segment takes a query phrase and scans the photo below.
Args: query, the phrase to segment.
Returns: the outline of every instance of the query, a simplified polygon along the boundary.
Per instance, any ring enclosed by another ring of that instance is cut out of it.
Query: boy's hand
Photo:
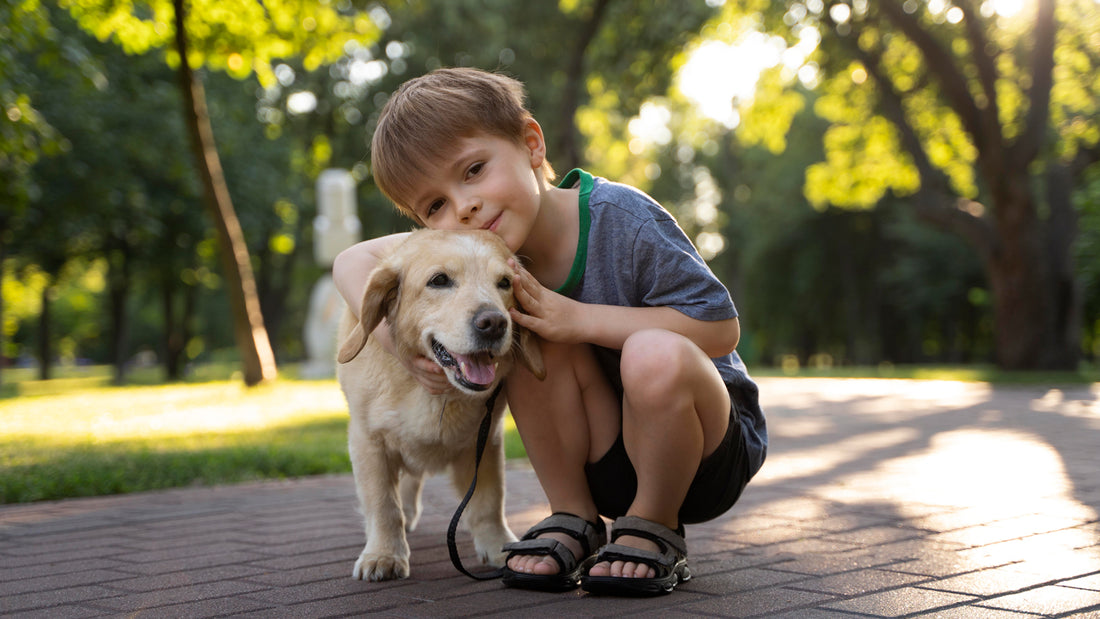
[[[576,302],[544,287],[513,258],[509,262],[515,273],[513,283],[515,299],[520,307],[510,311],[513,321],[551,342],[576,343],[580,341],[572,328],[576,323],[571,317]]]
[[[441,395],[452,388],[442,368],[432,360],[424,356],[417,356],[404,366],[410,373],[431,395]]]

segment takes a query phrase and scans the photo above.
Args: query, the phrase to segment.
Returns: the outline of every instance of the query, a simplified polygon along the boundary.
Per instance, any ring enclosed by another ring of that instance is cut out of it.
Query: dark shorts
[[[716,518],[730,509],[740,496],[750,477],[749,465],[736,397],[731,394],[731,408],[728,430],[716,450],[702,461],[679,513],[681,525],[703,522]],[[597,462],[586,464],[585,468],[590,490],[600,514],[611,519],[624,515],[633,501],[637,487],[637,477],[626,451],[621,431],[616,442]]]

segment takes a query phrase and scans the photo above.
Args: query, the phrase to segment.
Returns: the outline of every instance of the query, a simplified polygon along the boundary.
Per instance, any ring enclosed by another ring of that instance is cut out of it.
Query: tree
[[[964,237],[984,264],[995,318],[995,360],[1003,369],[1075,368],[1080,355],[1081,295],[1071,258],[1076,225],[1069,189],[1096,158],[1100,122],[1095,103],[1100,97],[1094,75],[1100,61],[1093,42],[1100,20],[1095,0],[1037,0],[1033,17],[1000,15],[997,2],[932,2],[885,0],[878,2],[784,2],[779,10],[764,13],[763,28],[797,41],[812,30],[821,40],[813,59],[823,81],[815,112],[832,123],[825,137],[826,160],[807,169],[805,191],[813,204],[870,208],[888,193],[906,197],[923,221]],[[768,105],[768,97],[759,97],[755,105]]]
[[[158,47],[168,47],[167,61],[178,66],[180,87],[185,102],[184,111],[207,206],[218,239],[223,270],[234,321],[234,332],[242,358],[244,382],[250,386],[275,377],[275,359],[263,321],[251,265],[251,258],[225,182],[208,115],[202,83],[193,67],[203,65],[243,78],[255,71],[262,84],[274,82],[273,59],[300,55],[312,67],[340,56],[347,41],[370,41],[378,32],[365,14],[341,10],[324,1],[282,4],[252,0],[236,0],[198,4],[195,11],[188,11],[184,0],[157,0],[135,8],[131,3],[112,0],[71,0],[65,4],[80,24],[102,40],[113,39],[129,53],[142,53]]]

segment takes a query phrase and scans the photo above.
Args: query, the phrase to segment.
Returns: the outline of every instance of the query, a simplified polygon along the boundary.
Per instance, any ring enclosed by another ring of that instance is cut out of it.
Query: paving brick
[[[130,574],[113,570],[90,570],[68,571],[65,566],[58,566],[56,573],[41,577],[16,580],[0,583],[0,597],[4,597],[28,593],[41,592],[61,588],[76,587],[86,585],[110,583],[129,577]]]
[[[1055,615],[1069,613],[1079,613],[1096,612],[1100,615],[1100,592],[1061,586],[1046,586],[1010,595],[992,598],[981,603],[982,607],[995,608],[1020,611],[1046,615]]]
[[[1020,571],[1012,565],[1002,567],[976,571],[961,575],[951,577],[922,585],[926,588],[938,590],[972,594],[987,597],[1020,591],[1048,583],[1054,580],[1050,575],[1045,575]]]
[[[61,588],[44,591],[14,595],[0,597],[0,617],[12,612],[36,609],[52,609],[56,607],[62,607],[89,600],[94,600],[119,594],[117,590],[99,585],[88,585]]]
[[[216,598],[223,598],[250,593],[263,589],[263,585],[231,580],[171,587],[149,591],[95,599],[95,605],[119,611],[134,612]]]
[[[737,595],[724,595],[693,603],[681,604],[676,605],[687,612],[735,617],[743,617],[818,607],[834,599],[834,596],[820,593],[778,587],[757,590]]]
[[[819,592],[838,596],[850,597],[869,594],[888,589],[898,588],[927,581],[927,577],[875,569],[866,569],[846,572],[825,577],[806,580],[787,586],[791,588]]]
[[[909,587],[903,588],[824,604],[826,608],[849,611],[884,617],[897,617],[936,610],[979,600],[973,596]]]
[[[1061,582],[1062,586],[1086,589],[1096,591],[1100,591],[1100,573],[1090,575]]]

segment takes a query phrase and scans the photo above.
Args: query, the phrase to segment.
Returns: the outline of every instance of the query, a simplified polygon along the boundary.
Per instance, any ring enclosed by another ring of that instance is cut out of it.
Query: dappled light
[[[766,513],[809,521],[821,519],[821,527],[831,531],[830,521],[845,514],[889,514],[894,537],[921,539],[914,547],[913,559],[950,553],[959,572],[1005,568],[975,577],[992,591],[1025,588],[1045,579],[1095,570],[1100,564],[1100,532],[1086,524],[1100,522],[1100,496],[1096,495],[1093,451],[1100,433],[1100,384],[1076,388],[993,387],[987,384],[940,381],[802,379],[782,383],[785,394],[773,396],[783,405],[768,418],[772,446],[765,466],[749,488],[766,496],[770,488],[800,488],[800,498],[782,498],[766,505]],[[769,399],[767,379],[763,380],[763,399]]]

